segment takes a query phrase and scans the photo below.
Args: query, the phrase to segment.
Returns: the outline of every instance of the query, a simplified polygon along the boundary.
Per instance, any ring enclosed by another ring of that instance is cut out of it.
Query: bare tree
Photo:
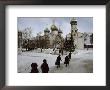
[[[40,33],[37,33],[37,39],[36,44],[37,42],[37,47],[41,49],[41,53],[43,48],[44,48],[45,44],[45,40],[42,34],[42,32],[38,32]]]
[[[23,39],[27,40],[30,39],[31,39],[32,35],[32,28],[30,27],[28,27],[24,29],[23,34]]]
[[[27,50],[29,46],[29,41],[32,37],[32,28],[30,27],[25,28],[22,32],[22,36],[24,43],[23,41],[23,45],[26,49]]]

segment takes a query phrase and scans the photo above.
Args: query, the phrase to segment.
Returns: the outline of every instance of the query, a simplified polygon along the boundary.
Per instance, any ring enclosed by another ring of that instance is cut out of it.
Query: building
[[[90,37],[94,34],[85,32],[84,35],[84,44],[87,45],[92,45],[93,43],[91,41],[92,38]]]
[[[22,46],[22,32],[20,31],[18,31],[18,48],[21,48]]]
[[[55,24],[52,24],[50,28],[50,31],[47,27],[44,31],[44,37],[46,42],[46,46],[48,46],[48,48],[63,48],[63,42],[64,40],[62,36],[62,30],[60,28],[58,29]]]
[[[64,42],[65,42],[63,37],[62,34],[63,33],[61,29],[59,28],[53,23],[50,27],[50,30],[49,28],[45,28],[44,31],[44,35],[41,37],[44,39],[45,43],[45,48],[63,48],[64,46]],[[74,18],[72,18],[70,22],[71,28],[71,32],[68,34],[66,36],[68,40],[71,39],[71,34],[74,40],[74,44],[76,49],[84,49],[84,45],[86,44],[90,44],[90,35],[93,33],[86,33],[86,34],[79,31],[77,27],[77,20]]]
[[[84,35],[84,48],[93,48],[93,33],[89,33],[85,32]]]
[[[79,32],[77,28],[77,20],[74,18],[72,18],[71,22],[70,20],[71,27],[71,31],[68,35],[67,33],[67,39],[70,39],[71,38],[71,34],[74,40],[74,44],[76,49],[84,49],[84,38],[83,33]]]

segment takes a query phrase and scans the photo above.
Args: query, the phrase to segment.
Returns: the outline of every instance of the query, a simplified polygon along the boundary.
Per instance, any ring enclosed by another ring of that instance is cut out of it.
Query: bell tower
[[[77,20],[73,17],[70,22],[71,26],[71,30],[72,36],[76,36],[77,30],[78,32],[77,25]]]

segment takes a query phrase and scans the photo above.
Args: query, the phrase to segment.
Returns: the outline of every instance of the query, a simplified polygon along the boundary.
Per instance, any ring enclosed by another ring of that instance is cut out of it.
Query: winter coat
[[[71,59],[71,51],[68,56],[69,56],[69,59]]]
[[[64,64],[69,64],[69,59],[67,55],[65,58],[65,60]]]
[[[48,73],[49,69],[49,67],[47,63],[43,63],[41,66],[42,73]]]
[[[55,65],[60,65],[61,57],[59,56],[58,55]]]
[[[59,53],[61,53],[61,50],[59,50]]]
[[[39,73],[38,68],[37,70],[38,65],[36,63],[32,63],[31,65],[31,69],[32,68],[30,73]]]
[[[31,73],[39,73],[39,72],[37,68],[35,69],[31,69]]]

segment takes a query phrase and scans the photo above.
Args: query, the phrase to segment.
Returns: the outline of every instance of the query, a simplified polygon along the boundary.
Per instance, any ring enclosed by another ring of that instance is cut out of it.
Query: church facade
[[[51,25],[50,29],[51,29],[50,31],[47,27],[44,31],[44,37],[48,37],[46,41],[48,41],[48,47],[51,48],[63,48],[64,37],[63,39],[62,34],[63,33],[60,28],[58,29],[54,23],[53,25]]]

